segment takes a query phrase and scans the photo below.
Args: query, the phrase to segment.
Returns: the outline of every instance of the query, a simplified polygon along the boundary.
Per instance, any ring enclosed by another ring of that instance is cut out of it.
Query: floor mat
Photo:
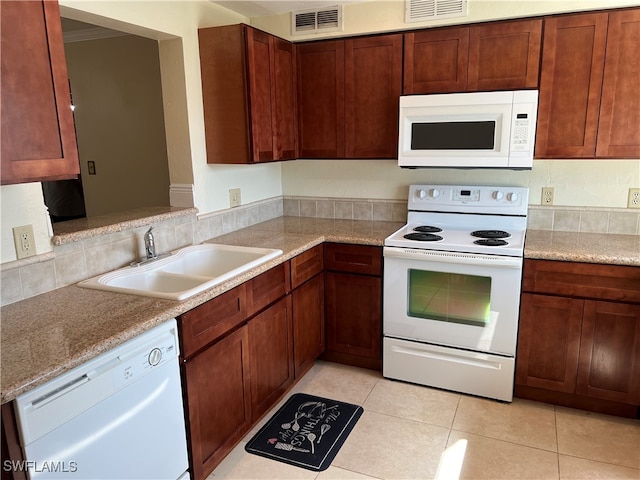
[[[245,448],[247,452],[315,471],[322,471],[329,467],[347,437],[364,411],[360,406],[320,397],[304,394],[294,394],[287,401],[256,434],[248,443]]]

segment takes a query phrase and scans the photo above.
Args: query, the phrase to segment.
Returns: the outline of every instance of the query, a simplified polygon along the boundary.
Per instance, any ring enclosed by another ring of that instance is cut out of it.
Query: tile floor
[[[318,473],[246,453],[243,447],[261,425],[255,427],[207,479],[315,479],[319,480],[412,479],[536,479],[640,479],[640,421],[602,415],[519,399],[509,404],[402,383],[385,379],[377,372],[324,362],[319,362],[300,380],[291,393],[302,392],[361,405],[365,411],[329,468]]]

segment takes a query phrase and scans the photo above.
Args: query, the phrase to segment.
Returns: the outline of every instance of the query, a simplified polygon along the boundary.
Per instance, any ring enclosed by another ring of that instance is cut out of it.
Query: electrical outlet
[[[13,230],[17,259],[20,259],[32,256],[36,254],[35,245],[34,234],[32,225],[26,225],[24,226],[14,227]]]
[[[544,205],[553,205],[554,203],[554,187],[543,187],[542,190],[542,199],[541,204]]]
[[[640,209],[640,188],[631,188],[629,189],[628,198],[628,205],[627,203],[628,208],[631,208]]]
[[[236,188],[234,189],[230,189],[229,192],[229,200],[230,206],[231,208],[240,206],[241,204],[241,192],[240,188]]]

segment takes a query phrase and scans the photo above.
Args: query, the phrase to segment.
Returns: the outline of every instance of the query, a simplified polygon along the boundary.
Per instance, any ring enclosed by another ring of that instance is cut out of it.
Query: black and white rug
[[[248,443],[245,448],[247,452],[315,471],[325,470],[331,463],[363,412],[360,406],[320,397],[304,394],[294,394],[287,401],[256,434]]]

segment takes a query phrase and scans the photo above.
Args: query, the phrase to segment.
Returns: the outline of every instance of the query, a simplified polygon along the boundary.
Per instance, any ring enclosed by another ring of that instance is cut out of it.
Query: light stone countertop
[[[13,400],[17,396],[168,320],[188,311],[263,272],[323,242],[335,242],[382,246],[385,238],[402,226],[402,223],[327,219],[296,217],[281,217],[211,239],[210,243],[217,243],[282,249],[283,255],[245,273],[182,302],[81,288],[75,285],[62,288],[3,307],[0,311],[2,320],[0,346],[1,389],[0,398],[2,403]],[[527,232],[524,257],[542,259],[640,266],[640,237],[629,235],[581,234],[531,230]]]
[[[634,235],[566,232],[539,230],[528,230],[526,236],[524,258],[606,264],[636,266],[640,266],[640,236]]]
[[[182,302],[81,288],[75,285],[62,288],[2,307],[0,313],[2,321],[0,333],[0,367],[1,371],[0,402],[5,403],[26,392],[148,330],[196,307],[261,273],[325,241],[381,246],[386,237],[402,226],[403,223],[306,218],[300,217],[281,217],[209,240],[213,243],[252,246],[281,249],[284,253],[279,257]]]

